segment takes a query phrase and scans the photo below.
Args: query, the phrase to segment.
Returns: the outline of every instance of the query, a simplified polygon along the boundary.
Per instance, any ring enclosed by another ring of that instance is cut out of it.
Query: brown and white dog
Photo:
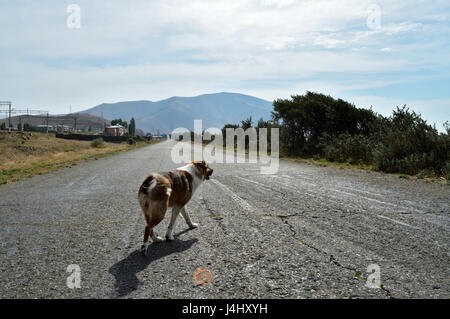
[[[140,188],[138,194],[139,202],[143,211],[147,225],[144,232],[144,238],[141,252],[145,255],[147,248],[149,235],[153,242],[159,242],[163,239],[155,235],[153,229],[157,225],[163,220],[168,207],[172,207],[172,213],[170,223],[166,235],[166,240],[174,240],[172,233],[175,222],[180,212],[191,229],[196,228],[198,225],[192,222],[184,206],[188,203],[194,193],[203,181],[209,179],[213,172],[205,161],[192,161],[191,163],[170,172],[162,173],[152,173],[145,179]]]

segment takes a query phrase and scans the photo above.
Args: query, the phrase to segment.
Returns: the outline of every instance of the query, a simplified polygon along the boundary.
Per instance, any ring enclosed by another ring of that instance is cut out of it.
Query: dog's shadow
[[[178,239],[179,236],[190,230],[188,229],[174,235],[175,240],[170,242],[163,242],[149,245],[146,256],[139,251],[141,250],[136,250],[129,255],[129,256],[110,267],[109,272],[116,278],[116,292],[119,297],[122,297],[127,295],[138,288],[141,283],[137,277],[137,273],[145,269],[154,261],[177,252],[181,252],[190,248],[194,243],[198,241],[196,238],[184,241]]]

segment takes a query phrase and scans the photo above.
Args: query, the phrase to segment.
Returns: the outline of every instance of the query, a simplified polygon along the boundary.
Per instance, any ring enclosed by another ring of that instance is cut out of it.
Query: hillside
[[[221,92],[223,93],[208,94],[192,97],[173,97],[163,100],[155,102],[149,101],[133,101],[101,104],[80,113],[86,113],[97,116],[102,116],[110,120],[118,118],[128,121],[133,117],[136,119],[136,126],[146,132],[159,133],[169,133],[176,128],[183,127],[193,130],[194,119],[203,119],[203,129],[210,127],[215,127],[222,128],[224,124],[231,123],[237,123],[251,115],[255,121],[262,117],[266,120],[269,120],[272,109],[272,102],[242,94]]]

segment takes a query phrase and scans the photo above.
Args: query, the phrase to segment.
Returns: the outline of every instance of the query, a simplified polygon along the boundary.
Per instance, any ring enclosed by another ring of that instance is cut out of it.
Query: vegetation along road
[[[190,231],[180,216],[175,227],[176,241],[149,245],[147,257],[139,253],[145,223],[136,197],[141,182],[151,171],[167,171],[179,166],[170,160],[170,151],[175,142],[167,141],[98,160],[83,162],[76,166],[0,186],[0,293],[2,298],[34,297],[59,298],[77,297],[84,298],[317,298],[396,298],[400,297],[449,298],[449,208],[450,188],[446,185],[432,184],[419,180],[402,179],[371,171],[358,171],[283,161],[276,175],[261,175],[257,164],[211,164],[215,172],[210,180],[204,182],[187,207],[193,221],[201,226]],[[193,280],[193,273],[199,266],[210,269],[214,277],[209,284],[197,287]],[[80,288],[69,288],[67,278],[71,279],[77,266],[80,271]],[[164,235],[168,222],[168,218],[155,228],[157,234]],[[380,282],[378,288],[368,287],[367,282],[377,283],[378,273]]]

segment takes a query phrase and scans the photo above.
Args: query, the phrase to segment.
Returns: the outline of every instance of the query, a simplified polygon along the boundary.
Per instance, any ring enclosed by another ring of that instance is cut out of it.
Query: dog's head
[[[191,162],[198,170],[202,177],[202,179],[209,180],[210,176],[212,175],[213,171],[204,160],[200,161],[193,161]]]

